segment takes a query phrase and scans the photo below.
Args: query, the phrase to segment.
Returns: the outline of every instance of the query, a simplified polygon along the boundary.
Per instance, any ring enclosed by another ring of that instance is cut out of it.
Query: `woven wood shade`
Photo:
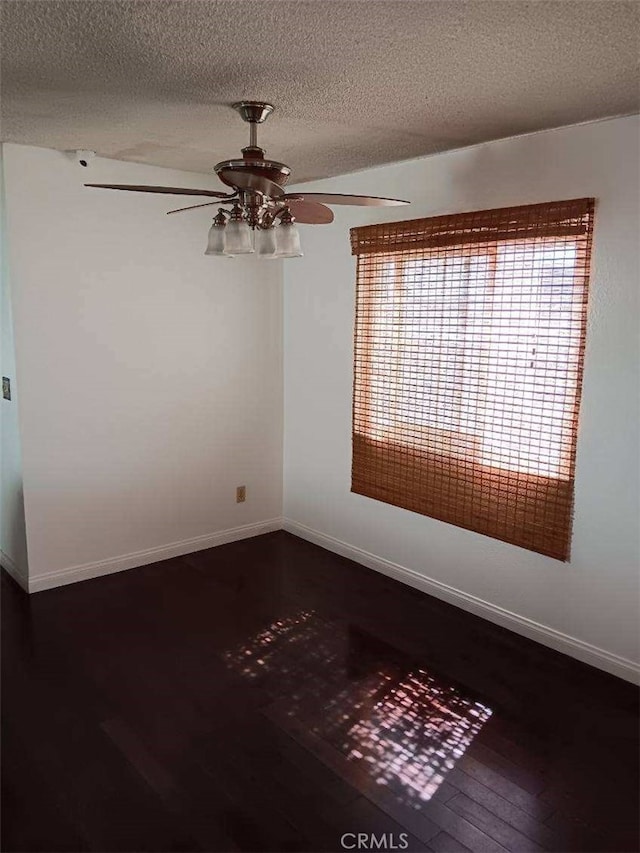
[[[352,253],[358,256],[354,378],[352,491],[563,560],[569,559],[578,417],[582,380],[594,199],[581,199],[367,226],[351,230]]]

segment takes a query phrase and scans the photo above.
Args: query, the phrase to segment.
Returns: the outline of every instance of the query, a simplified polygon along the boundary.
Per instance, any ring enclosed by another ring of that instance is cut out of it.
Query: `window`
[[[357,257],[357,284],[352,491],[565,560],[569,555],[577,431],[585,338],[587,291],[593,218],[593,199],[584,199],[353,228],[352,248]]]

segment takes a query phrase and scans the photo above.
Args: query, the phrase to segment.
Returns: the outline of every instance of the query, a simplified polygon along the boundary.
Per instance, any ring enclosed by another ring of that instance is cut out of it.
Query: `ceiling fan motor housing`
[[[214,169],[220,180],[229,186],[234,187],[233,181],[228,174],[224,175],[225,172],[259,175],[281,186],[286,185],[291,172],[290,168],[284,164],[279,162],[256,157],[248,157],[244,159],[233,159],[221,162],[215,165]]]

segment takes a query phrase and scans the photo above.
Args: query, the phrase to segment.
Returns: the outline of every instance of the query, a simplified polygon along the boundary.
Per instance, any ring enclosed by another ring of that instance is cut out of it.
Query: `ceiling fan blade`
[[[230,201],[228,198],[223,201],[217,201],[194,205],[168,211],[167,210],[167,215],[175,213],[180,212],[196,209],[208,206],[216,206],[221,204]]]
[[[152,193],[169,194],[190,195],[212,197],[224,199],[235,195],[235,192],[230,195],[210,190],[168,187],[137,185],[126,185],[96,184],[90,183],[83,185],[87,187],[105,188],[117,190]]]
[[[287,204],[296,222],[304,224],[328,224],[332,222],[334,218],[333,211],[325,205],[310,201],[297,199],[290,199]]]
[[[246,171],[238,171],[231,169],[224,169],[218,174],[225,183],[243,190],[254,190],[269,196],[276,197],[282,196],[284,191],[278,184],[262,176]]]
[[[409,204],[411,202],[404,200],[355,195],[320,193],[306,193],[302,191],[299,193],[285,194],[284,199],[300,199],[328,204],[341,205],[376,206],[393,206]]]

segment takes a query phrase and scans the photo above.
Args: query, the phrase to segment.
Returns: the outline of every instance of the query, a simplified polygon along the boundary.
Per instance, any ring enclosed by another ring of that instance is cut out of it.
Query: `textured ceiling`
[[[276,104],[276,112],[261,129],[260,140],[270,157],[290,163],[296,181],[327,176],[525,132],[639,111],[638,62],[639,3],[613,0],[417,0],[297,0],[153,0],[97,1],[4,0],[2,4],[2,139],[60,149],[89,148],[107,157],[209,173],[216,161],[237,155],[247,138],[247,128],[227,105],[239,99],[264,99]]]

